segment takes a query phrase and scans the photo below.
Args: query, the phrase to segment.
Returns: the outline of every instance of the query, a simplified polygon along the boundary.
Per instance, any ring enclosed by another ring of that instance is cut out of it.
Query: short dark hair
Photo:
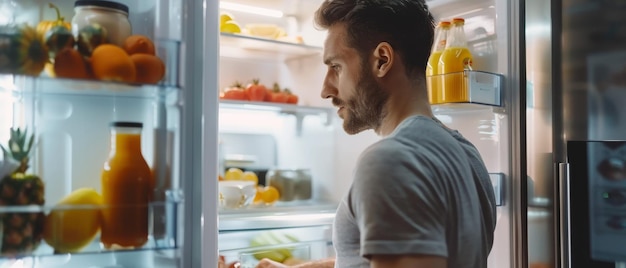
[[[357,50],[362,59],[367,59],[366,57],[380,42],[387,41],[402,58],[407,70],[407,75],[424,77],[427,64],[434,37],[434,20],[424,0],[325,0],[316,12],[315,19],[316,24],[324,30],[338,23],[345,23],[348,33],[348,45]]]

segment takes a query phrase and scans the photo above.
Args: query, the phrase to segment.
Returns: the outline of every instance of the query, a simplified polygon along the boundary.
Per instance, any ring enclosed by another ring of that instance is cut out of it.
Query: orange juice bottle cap
[[[453,18],[452,22],[455,23],[463,23],[466,21],[462,18]]]

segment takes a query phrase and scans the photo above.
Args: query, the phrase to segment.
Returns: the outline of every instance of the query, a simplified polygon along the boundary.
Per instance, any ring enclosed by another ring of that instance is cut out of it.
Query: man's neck
[[[385,137],[392,133],[401,122],[407,118],[416,115],[420,115],[433,118],[433,114],[427,96],[422,96],[423,89],[418,88],[421,84],[413,82],[414,83],[407,83],[404,85],[400,85],[392,90],[390,90],[391,94],[385,106],[386,113],[379,127],[375,131],[380,137]]]

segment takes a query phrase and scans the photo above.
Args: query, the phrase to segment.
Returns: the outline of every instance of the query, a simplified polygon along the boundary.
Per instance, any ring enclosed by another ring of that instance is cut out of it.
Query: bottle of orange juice
[[[145,244],[148,238],[149,214],[149,203],[153,186],[152,173],[141,152],[141,139],[142,123],[130,122],[112,122],[111,127],[111,146],[109,158],[104,164],[101,180],[103,202],[101,234],[101,241],[105,248],[131,248],[140,247]]]
[[[441,103],[441,93],[442,95],[441,81],[442,77],[438,75],[439,73],[438,62],[439,64],[440,57],[446,46],[447,40],[448,35],[451,24],[449,21],[441,21],[438,25],[436,29],[435,39],[433,45],[429,59],[427,64],[426,73],[429,95],[429,100],[431,104]]]
[[[471,70],[472,62],[473,58],[467,45],[467,41],[464,29],[464,19],[455,17],[452,21],[452,25],[445,49],[441,55],[438,65],[439,73],[444,75],[441,81],[443,90],[442,98],[442,102],[463,102],[468,101],[467,89],[465,84],[464,73],[465,70]]]

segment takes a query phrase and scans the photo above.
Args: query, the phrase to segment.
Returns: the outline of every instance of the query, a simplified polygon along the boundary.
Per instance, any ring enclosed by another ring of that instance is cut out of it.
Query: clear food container
[[[311,174],[309,169],[272,169],[267,172],[266,179],[267,184],[274,187],[279,191],[280,195],[279,201],[309,200],[312,196],[312,181]]]

